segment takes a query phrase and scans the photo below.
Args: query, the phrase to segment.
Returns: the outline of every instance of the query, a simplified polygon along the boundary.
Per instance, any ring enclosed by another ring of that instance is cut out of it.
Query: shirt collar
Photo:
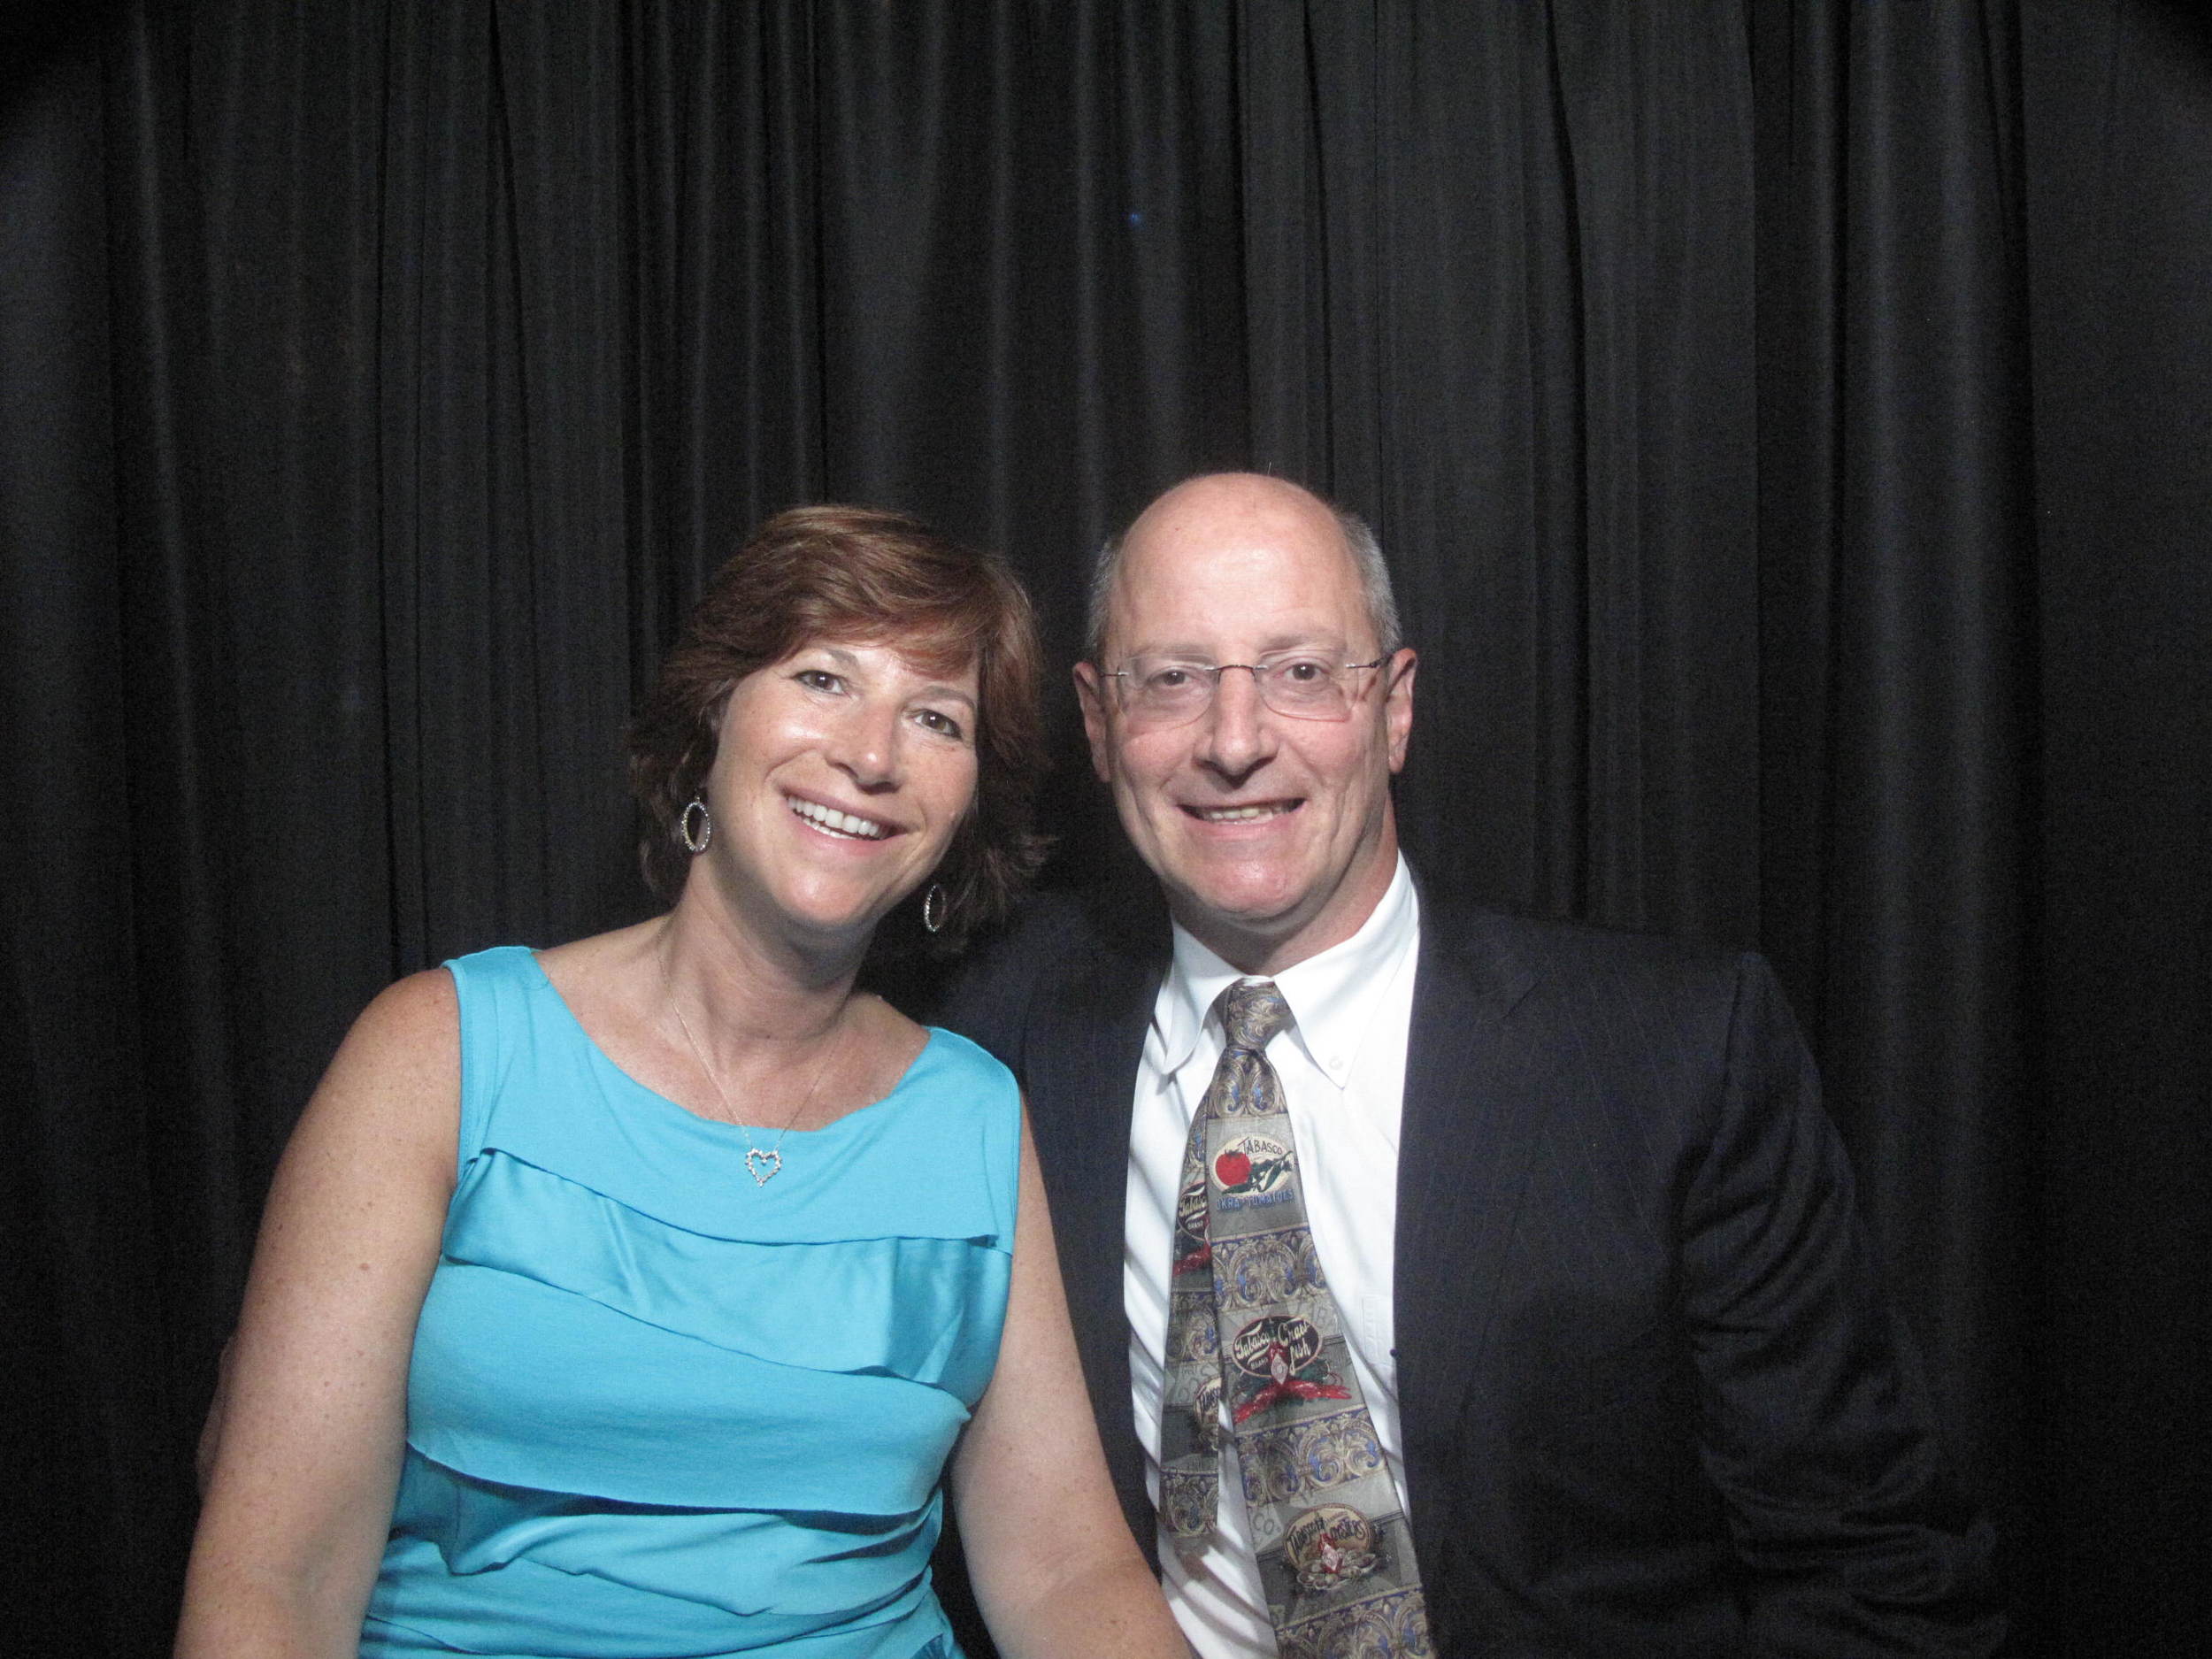
[[[1317,1068],[1343,1088],[1356,1071],[1360,1047],[1400,974],[1410,968],[1418,939],[1418,902],[1409,868],[1401,853],[1389,887],[1361,927],[1348,939],[1271,977],[1296,1021],[1292,1034]],[[1214,953],[1179,924],[1173,925],[1173,961],[1156,1009],[1163,1071],[1171,1075],[1189,1061],[1195,1050],[1209,1011],[1223,990],[1246,975]]]

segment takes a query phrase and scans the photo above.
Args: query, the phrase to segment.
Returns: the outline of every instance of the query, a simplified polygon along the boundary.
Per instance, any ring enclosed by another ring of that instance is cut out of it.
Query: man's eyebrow
[[[1255,654],[1263,657],[1297,650],[1341,651],[1348,649],[1344,641],[1334,634],[1303,633],[1274,636]],[[1142,646],[1133,649],[1126,656],[1164,657],[1208,662],[1219,661],[1219,655],[1209,647],[1186,643]]]

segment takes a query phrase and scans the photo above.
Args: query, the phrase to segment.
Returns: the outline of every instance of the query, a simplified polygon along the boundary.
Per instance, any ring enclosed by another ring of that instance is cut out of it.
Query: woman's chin
[[[826,895],[796,897],[772,907],[772,926],[787,937],[826,950],[864,950],[877,928],[906,895],[898,894],[834,898]]]

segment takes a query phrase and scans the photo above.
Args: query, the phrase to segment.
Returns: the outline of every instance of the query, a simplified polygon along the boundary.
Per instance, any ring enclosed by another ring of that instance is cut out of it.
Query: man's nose
[[[1199,761],[1233,782],[1240,782],[1272,756],[1274,734],[1259,687],[1256,671],[1244,664],[1225,664],[1219,672],[1210,703],[1203,718],[1204,729],[1197,756]]]

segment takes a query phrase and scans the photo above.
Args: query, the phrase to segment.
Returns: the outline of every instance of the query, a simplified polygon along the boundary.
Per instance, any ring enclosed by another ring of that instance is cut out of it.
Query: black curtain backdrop
[[[1376,522],[1425,664],[1414,756],[1400,793],[1410,854],[1430,881],[1509,906],[1758,946],[1777,960],[1819,1054],[1901,1308],[1921,1337],[1952,1447],[2001,1519],[2021,1655],[2185,1651],[2206,1627],[2212,1012],[2212,45],[2191,8],[2149,0],[789,1],[139,3],[0,13],[0,1279],[7,1302],[7,1652],[144,1659],[165,1651],[191,1512],[189,1456],[276,1152],[344,1025],[390,977],[494,941],[549,942],[643,915],[620,766],[621,723],[703,575],[757,518],[803,499],[895,504],[1010,552],[1071,657],[1088,548],[1154,491],[1192,470],[1254,465],[1316,484]],[[1123,856],[1056,695],[1058,880]]]

